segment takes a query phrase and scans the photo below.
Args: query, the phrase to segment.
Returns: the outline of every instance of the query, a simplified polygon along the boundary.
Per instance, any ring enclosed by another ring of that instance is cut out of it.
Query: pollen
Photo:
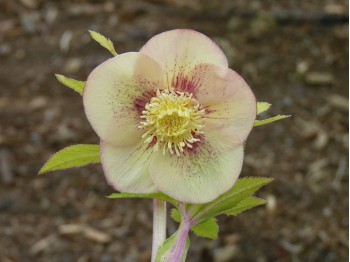
[[[143,121],[141,121],[138,127],[147,131],[143,135],[144,142],[153,146],[153,150],[158,151],[160,148],[164,153],[168,152],[179,155],[183,152],[186,147],[191,148],[193,143],[200,141],[199,135],[204,133],[200,130],[204,127],[203,123],[205,110],[200,108],[202,107],[195,98],[190,94],[183,92],[170,91],[166,90],[161,91],[157,90],[156,96],[152,98],[148,104],[146,105],[141,117]]]

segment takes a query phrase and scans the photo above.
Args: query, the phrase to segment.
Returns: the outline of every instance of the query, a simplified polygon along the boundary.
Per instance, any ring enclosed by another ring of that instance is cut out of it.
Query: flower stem
[[[153,202],[153,230],[152,251],[152,262],[156,262],[155,261],[157,255],[158,249],[164,242],[166,238],[166,202],[161,200],[154,199]]]

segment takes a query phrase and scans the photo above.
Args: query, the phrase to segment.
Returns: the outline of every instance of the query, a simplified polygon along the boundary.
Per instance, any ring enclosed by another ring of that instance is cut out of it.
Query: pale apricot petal
[[[219,47],[209,38],[201,33],[192,30],[182,29],[178,29],[165,32],[157,35],[150,39],[142,48],[140,52],[148,55],[151,57],[161,65],[166,74],[166,82],[169,87],[173,87],[177,84],[181,84],[182,79],[197,65],[203,63],[210,63],[228,67],[227,58]]]
[[[142,142],[134,145],[123,147],[116,147],[106,142],[101,141],[101,162],[105,176],[108,182],[112,187],[121,192],[138,193],[151,193],[157,191],[149,173],[149,159],[152,152],[151,150],[146,150],[147,145]]]
[[[150,168],[150,173],[153,180],[159,190],[179,201],[187,203],[205,203],[213,200],[231,188],[237,179],[241,171],[243,160],[243,147],[241,146],[234,148],[229,147],[221,143],[218,137],[205,137],[203,141],[190,151],[186,151],[179,156],[168,154],[163,155],[162,152],[158,152],[152,160]]]
[[[195,83],[194,96],[206,110],[205,121],[205,126],[202,131],[206,134],[210,132],[219,135],[229,143],[234,146],[244,143],[252,128],[256,117],[256,99],[250,88],[244,80],[234,71],[228,68],[223,67],[210,64],[200,64],[189,75],[192,82]]]
[[[148,102],[152,93],[158,88],[163,88],[163,73],[159,65],[152,59],[146,55],[137,53],[125,53],[110,59],[100,65],[92,71],[87,80],[84,90],[83,99],[85,111],[88,119],[95,131],[99,135],[101,139],[112,144],[122,146],[133,144],[140,140],[144,132],[136,127],[140,121],[142,106]]]

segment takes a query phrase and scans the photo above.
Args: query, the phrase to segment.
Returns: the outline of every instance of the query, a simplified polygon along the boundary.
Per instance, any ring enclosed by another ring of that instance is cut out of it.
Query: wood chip
[[[329,95],[328,100],[329,104],[334,108],[342,111],[347,112],[349,111],[349,102],[348,98],[345,97],[340,95],[335,94],[330,96]]]
[[[28,8],[32,9],[36,9],[38,6],[38,2],[35,0],[20,0],[21,4]]]
[[[266,208],[269,212],[273,213],[276,209],[277,205],[277,200],[275,196],[271,194],[270,194],[266,196]]]
[[[333,83],[334,82],[334,78],[332,74],[325,72],[310,72],[305,75],[305,81],[307,84],[314,85],[329,85]]]
[[[298,128],[297,128],[296,132],[298,132],[301,136],[302,137],[306,139],[312,138],[316,136],[321,127],[319,123],[313,121],[307,120],[305,120],[301,118],[296,116],[294,119],[295,123]]]
[[[110,242],[112,238],[111,237],[110,235],[99,230],[93,228],[89,226],[81,224],[67,224],[63,225],[60,225],[58,228],[59,233],[62,235],[75,235],[80,234],[87,238],[88,239],[98,243],[102,243],[102,244]]]
[[[2,181],[5,185],[9,185],[13,183],[14,181],[14,175],[12,166],[11,161],[11,157],[10,152],[6,149],[1,149],[0,152],[0,165],[1,177]]]
[[[229,245],[225,246],[216,250],[214,254],[214,261],[217,262],[227,262],[232,261],[235,256],[237,255],[238,249],[236,245]]]
[[[39,109],[43,109],[43,108],[47,107],[48,103],[48,99],[44,96],[38,96],[34,98],[29,102],[29,107],[30,107],[35,110]]]
[[[308,169],[308,173],[311,174],[321,170],[322,169],[328,166],[329,164],[329,160],[326,158],[322,158],[324,159],[317,160],[310,165]]]
[[[320,150],[324,148],[328,143],[329,141],[329,137],[328,133],[322,130],[321,129],[318,133],[313,145],[314,145],[314,148]]]
[[[78,224],[66,224],[64,225],[60,225],[58,228],[59,233],[62,235],[71,235],[78,234],[82,233],[84,229],[84,225]]]
[[[334,3],[330,3],[325,5],[324,9],[327,14],[336,15],[346,15],[348,11],[348,9],[345,5]]]
[[[52,234],[40,240],[33,245],[30,250],[30,254],[35,255],[46,250],[56,241],[57,241],[56,236]]]
[[[89,239],[98,243],[103,243],[101,244],[107,243],[111,241],[111,237],[108,234],[90,227],[86,227],[84,230],[84,236]]]

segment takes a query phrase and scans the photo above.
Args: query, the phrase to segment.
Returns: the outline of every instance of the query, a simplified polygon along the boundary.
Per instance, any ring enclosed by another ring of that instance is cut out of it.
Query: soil
[[[220,235],[217,241],[193,237],[187,261],[259,261],[348,261],[348,151],[349,147],[348,126],[348,2],[344,0],[310,1],[289,0],[251,1],[158,0],[108,1],[89,1],[1,0],[0,5],[0,235],[0,261],[104,261],[149,261],[151,246],[151,200],[110,200],[104,197],[114,191],[106,184],[100,165],[51,173],[43,176],[37,176],[37,172],[50,155],[67,146],[80,143],[99,143],[85,116],[80,95],[57,83],[54,73],[60,73],[83,81],[95,66],[109,58],[110,54],[90,38],[87,30],[95,30],[111,38],[118,52],[136,51],[153,35],[174,28],[191,28],[205,33],[222,47],[229,59],[231,67],[242,75],[250,85],[258,100],[270,102],[274,106],[263,117],[279,114],[292,114],[291,118],[273,124],[255,128],[248,139],[242,176],[267,176],[275,178],[274,182],[258,192],[258,196],[267,199],[267,205],[249,211],[237,217],[219,217]],[[169,235],[177,226],[169,221]]]

